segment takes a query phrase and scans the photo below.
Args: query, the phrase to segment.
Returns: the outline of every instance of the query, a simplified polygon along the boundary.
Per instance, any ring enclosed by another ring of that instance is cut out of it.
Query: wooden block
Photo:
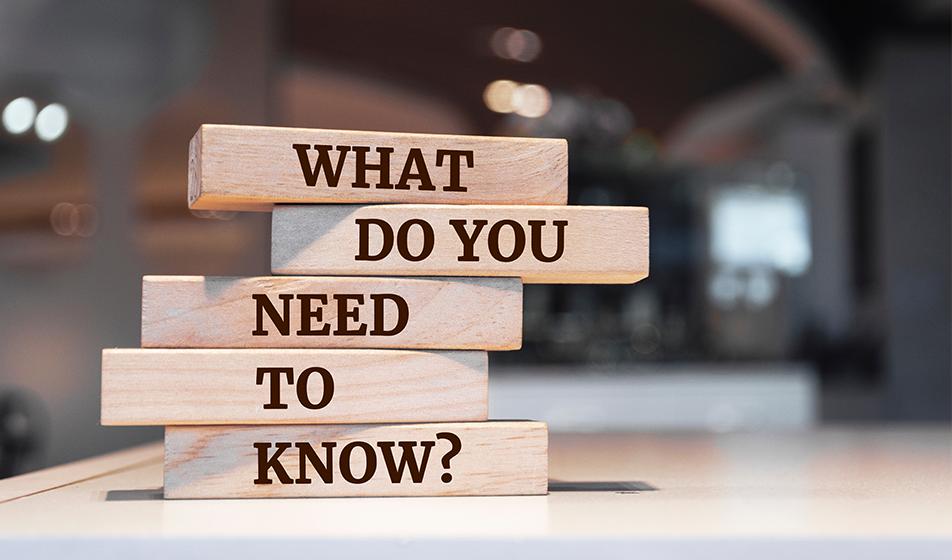
[[[189,145],[189,205],[192,209],[266,211],[275,203],[382,203],[507,204],[565,204],[567,200],[567,142],[563,139],[553,139],[417,134],[202,124]]]
[[[378,496],[515,495],[547,493],[547,428],[544,423],[525,421],[492,421],[467,423],[391,424],[376,425],[168,427],[165,433],[165,498],[228,498]]]
[[[281,274],[429,275],[440,276],[520,276],[525,283],[634,283],[648,275],[648,209],[636,207],[602,207],[401,205],[335,206],[281,206],[275,208],[272,219],[272,272]]]
[[[102,355],[102,393],[101,420],[103,425],[252,424],[408,422],[486,420],[488,412],[487,353],[472,351],[425,352],[408,350],[250,349],[231,350],[225,349],[105,349]]]
[[[513,350],[520,348],[522,337],[522,283],[517,279],[455,279],[344,277],[258,277],[242,278],[187,276],[147,276],[143,278],[142,346],[182,348],[197,347],[302,347]]]

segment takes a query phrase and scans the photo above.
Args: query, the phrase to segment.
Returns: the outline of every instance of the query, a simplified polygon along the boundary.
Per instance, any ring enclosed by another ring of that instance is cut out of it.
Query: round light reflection
[[[66,108],[62,105],[57,103],[53,103],[43,108],[36,117],[35,128],[37,136],[42,140],[48,142],[56,141],[66,130],[68,126],[69,118]]]
[[[486,86],[484,90],[483,97],[484,102],[489,109],[495,112],[502,113],[512,113],[515,109],[513,102],[515,92],[520,85],[510,80],[495,80]]]
[[[512,103],[515,109],[515,112],[521,116],[529,118],[537,118],[546,114],[549,110],[551,106],[551,96],[547,88],[543,86],[535,84],[523,84],[516,89],[512,96]]]
[[[25,97],[19,97],[9,102],[4,109],[2,115],[2,122],[5,129],[12,134],[21,134],[30,129],[33,124],[36,117],[36,104],[32,99]]]
[[[494,54],[500,58],[522,62],[531,62],[539,56],[542,50],[542,41],[538,33],[525,29],[518,29],[510,27],[503,27],[496,30],[490,38],[490,47]]]

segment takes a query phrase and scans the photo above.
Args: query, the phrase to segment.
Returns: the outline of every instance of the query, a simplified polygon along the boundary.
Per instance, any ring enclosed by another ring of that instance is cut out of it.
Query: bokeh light
[[[490,38],[490,48],[496,56],[508,60],[513,60],[519,62],[531,62],[538,58],[542,50],[542,41],[538,33],[525,29],[518,29],[510,27],[503,27],[496,30]]]
[[[521,116],[529,118],[537,118],[546,114],[549,110],[551,106],[551,95],[546,87],[536,84],[522,84],[513,92],[512,101],[515,112]]]
[[[514,111],[513,100],[513,94],[519,86],[515,81],[500,79],[502,80],[496,80],[487,85],[484,90],[483,97],[486,106],[491,110],[498,113],[510,113]]]
[[[36,114],[36,104],[32,99],[25,97],[18,97],[7,104],[4,109],[2,115],[2,122],[6,131],[12,134],[21,134],[32,128]]]
[[[54,141],[61,137],[66,130],[68,126],[69,119],[68,112],[63,105],[56,103],[52,103],[43,108],[36,117],[35,122],[35,128],[37,136],[42,140],[48,142]]]

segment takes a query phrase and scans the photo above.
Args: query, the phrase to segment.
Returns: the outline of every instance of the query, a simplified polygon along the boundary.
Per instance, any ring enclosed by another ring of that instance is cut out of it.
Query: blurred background
[[[947,422],[952,418],[950,286],[950,116],[950,1],[715,0],[458,2],[288,1],[104,1],[2,0],[0,12],[0,477],[160,438],[162,429],[99,427],[100,348],[138,346],[142,274],[269,275],[269,214],[190,213],[186,204],[186,144],[201,122],[448,133],[565,137],[570,145],[570,204],[648,205],[651,210],[651,278],[632,286],[526,286],[524,348],[491,356],[491,415],[547,419],[556,431],[635,430],[806,430],[826,423]]]

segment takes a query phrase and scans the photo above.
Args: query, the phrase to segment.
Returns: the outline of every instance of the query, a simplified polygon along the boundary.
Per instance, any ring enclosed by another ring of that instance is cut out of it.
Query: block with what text
[[[523,138],[396,133],[203,124],[189,145],[188,201],[191,209],[267,211],[276,203],[430,203],[457,204],[565,204],[567,200],[567,142],[561,139]]]

